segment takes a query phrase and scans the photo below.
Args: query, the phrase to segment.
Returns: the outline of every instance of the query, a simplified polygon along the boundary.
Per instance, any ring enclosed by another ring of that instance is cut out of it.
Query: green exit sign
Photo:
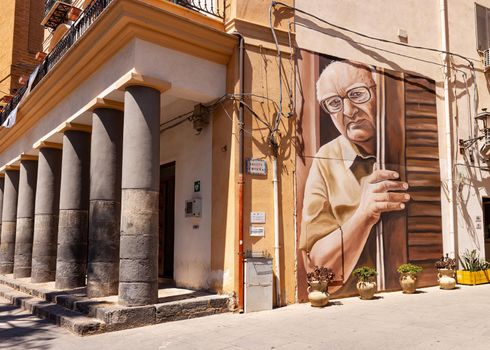
[[[195,181],[194,184],[194,192],[200,192],[201,184],[200,186],[200,181]]]

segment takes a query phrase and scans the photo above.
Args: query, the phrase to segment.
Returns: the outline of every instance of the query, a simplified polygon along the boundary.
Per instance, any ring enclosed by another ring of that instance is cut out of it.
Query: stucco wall
[[[174,280],[178,286],[200,289],[208,289],[210,285],[211,247],[211,224],[212,218],[211,214],[212,208],[211,194],[212,156],[211,150],[212,144],[212,124],[202,130],[200,134],[196,135],[191,123],[187,121],[177,127],[162,132],[160,136],[160,163],[164,164],[172,162],[176,163],[175,201],[174,258]],[[202,204],[202,214],[200,218],[184,217],[185,200],[201,198]],[[188,111],[193,111],[194,101],[176,101],[175,104],[179,104],[180,109],[184,108]],[[200,181],[200,192],[194,192],[194,181]],[[172,104],[167,109],[162,111],[163,116],[171,112]],[[165,100],[165,94],[161,97]]]
[[[68,118],[75,114],[95,97],[102,93],[112,84],[129,71],[134,68],[141,73],[170,82],[174,88],[170,89],[175,96],[187,97],[200,102],[207,102],[224,94],[225,90],[225,67],[218,64],[173,50],[165,48],[137,39],[133,39],[106,62],[94,73],[88,77],[79,76],[80,84],[71,94],[48,113],[26,133],[4,152],[0,153],[0,165],[3,165],[22,153],[30,150],[35,142],[54,129]],[[184,72],[189,72],[189,67],[193,67],[192,76]]]

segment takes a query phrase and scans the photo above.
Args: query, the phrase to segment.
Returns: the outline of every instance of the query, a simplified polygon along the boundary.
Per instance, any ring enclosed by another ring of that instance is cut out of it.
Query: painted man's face
[[[372,140],[375,136],[376,132],[376,89],[371,72],[366,66],[354,63],[342,62],[335,62],[326,67],[320,77],[317,83],[317,96],[322,108],[330,114],[334,123],[342,135],[343,135],[353,143],[361,145]]]

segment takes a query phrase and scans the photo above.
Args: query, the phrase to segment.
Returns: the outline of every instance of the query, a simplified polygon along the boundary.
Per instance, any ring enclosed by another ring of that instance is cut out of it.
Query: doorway
[[[484,236],[485,242],[485,258],[487,261],[490,260],[490,197],[484,197],[482,198],[483,214]]]
[[[173,283],[174,261],[174,225],[175,203],[175,162],[171,162],[160,166],[160,186],[159,209],[159,246],[158,269],[159,281],[163,283]]]

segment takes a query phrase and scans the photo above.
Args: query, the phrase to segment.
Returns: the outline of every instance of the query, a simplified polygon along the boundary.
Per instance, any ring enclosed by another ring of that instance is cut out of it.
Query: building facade
[[[277,306],[306,300],[306,273],[315,266],[333,267],[337,284],[332,290],[337,296],[352,295],[349,276],[355,267],[366,263],[378,268],[381,290],[398,290],[396,267],[405,261],[424,265],[423,286],[437,283],[433,263],[446,253],[453,257],[475,248],[483,258],[490,253],[485,250],[487,177],[481,133],[475,118],[489,100],[483,56],[488,45],[487,0],[477,2],[413,0],[390,5],[388,17],[385,0],[361,5],[354,1],[225,1],[98,0],[90,1],[47,1],[42,23],[46,28],[44,43],[37,56],[38,66],[20,94],[4,108],[0,133],[0,163],[3,175],[0,272],[37,283],[54,281],[58,290],[86,286],[88,297],[116,295],[123,306],[156,304],[159,283],[172,282],[179,287],[230,294],[242,310],[249,288],[245,275],[247,263],[255,259],[272,262],[273,288],[268,296]],[[392,175],[390,193],[381,190],[386,207],[371,210],[367,197],[376,198],[369,186],[387,180]]]
[[[44,1],[40,0],[24,1],[9,0],[2,3],[2,10],[0,14],[0,28],[3,37],[0,49],[0,107],[4,106],[20,87],[19,78],[31,72],[36,65],[35,54],[41,49],[43,40],[43,28],[40,24],[42,17]]]

